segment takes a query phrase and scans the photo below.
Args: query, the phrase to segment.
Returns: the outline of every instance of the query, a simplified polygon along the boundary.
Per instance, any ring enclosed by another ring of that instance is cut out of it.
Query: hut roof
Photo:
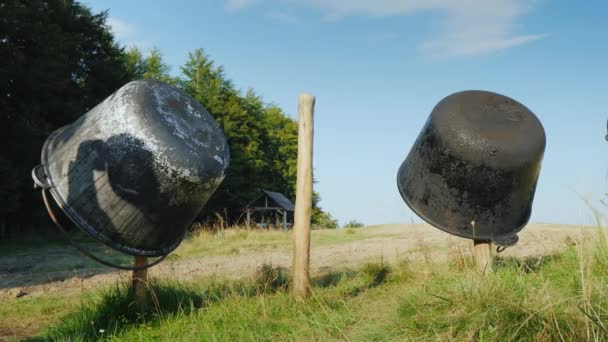
[[[293,203],[281,193],[264,190],[262,189],[263,194],[250,203],[247,207],[251,207],[255,203],[261,198],[267,195],[273,202],[284,210],[293,212],[296,209]]]

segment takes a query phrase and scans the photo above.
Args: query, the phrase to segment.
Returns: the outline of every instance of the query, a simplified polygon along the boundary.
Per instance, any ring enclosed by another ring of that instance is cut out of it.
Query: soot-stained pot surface
[[[434,107],[423,128],[398,172],[397,181],[399,192],[409,207],[418,215],[432,225],[446,232],[462,237],[479,240],[490,240],[498,245],[507,246],[515,244],[518,240],[517,234],[527,223],[531,214],[532,205],[546,142],[545,132],[539,119],[525,106],[509,97],[486,91],[471,90],[455,93],[446,97]]]
[[[169,85],[151,80],[129,82],[70,125],[62,127],[50,135],[43,147],[42,163],[50,187],[50,191],[56,203],[76,225],[113,248],[133,255],[156,256],[167,254],[179,245],[188,227],[223,180],[229,161],[229,149],[222,131],[207,110],[189,96]]]

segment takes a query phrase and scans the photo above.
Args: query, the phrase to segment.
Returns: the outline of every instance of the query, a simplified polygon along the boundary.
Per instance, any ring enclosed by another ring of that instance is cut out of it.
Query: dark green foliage
[[[123,50],[115,42],[105,23],[107,16],[106,12],[94,14],[86,7],[75,1],[43,0],[10,0],[0,2],[0,115],[0,137],[2,146],[0,157],[0,218],[10,222],[29,223],[42,220],[40,193],[32,191],[31,168],[39,162],[41,146],[47,135],[56,128],[71,122],[107,96],[131,78],[124,66]]]
[[[53,0],[40,0],[22,1],[15,0],[2,3],[0,19],[0,61],[0,99],[3,110],[3,119],[7,119],[7,125],[2,125],[3,129],[16,128],[32,133],[47,133],[52,128],[63,125],[72,121],[130,79],[123,65],[123,51],[114,41],[105,24],[107,13],[92,14],[88,8],[77,2]],[[6,130],[14,135],[18,132]]]
[[[153,48],[150,52],[147,57],[144,58],[142,52],[137,47],[133,46],[127,50],[124,56],[125,66],[128,72],[131,76],[133,80],[140,79],[152,79],[167,83],[174,85],[179,81],[177,77],[171,77],[169,73],[170,69],[169,65],[163,62],[161,51],[157,48]]]

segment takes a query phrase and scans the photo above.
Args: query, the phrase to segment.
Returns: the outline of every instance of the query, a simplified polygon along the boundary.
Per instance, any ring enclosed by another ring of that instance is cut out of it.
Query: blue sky
[[[224,66],[227,76],[241,89],[253,88],[267,101],[279,105],[294,118],[297,114],[297,94],[305,90],[316,95],[314,164],[322,206],[341,222],[356,219],[367,224],[420,221],[406,206],[396,190],[396,173],[434,105],[444,97],[456,91],[475,89],[494,91],[517,99],[537,114],[547,132],[547,145],[533,209],[532,222],[592,223],[592,213],[577,196],[577,192],[596,200],[607,191],[608,145],[606,140],[608,47],[608,1],[490,0],[268,0],[166,1],[154,3],[150,1],[84,0],[95,11],[109,9],[109,23],[119,41],[125,45],[136,45],[145,50],[157,46],[176,75],[190,51],[201,47],[220,65]]]

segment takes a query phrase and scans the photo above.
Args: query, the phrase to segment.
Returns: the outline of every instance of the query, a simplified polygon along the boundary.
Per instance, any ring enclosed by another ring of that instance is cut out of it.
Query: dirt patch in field
[[[371,228],[374,234],[368,239],[347,243],[341,243],[319,247],[312,246],[311,255],[311,271],[316,274],[346,267],[353,267],[364,262],[384,260],[389,262],[406,258],[411,259],[427,258],[432,260],[445,259],[453,256],[454,251],[468,254],[471,241],[449,235],[427,225],[387,225]],[[38,256],[5,257],[0,259],[0,298],[32,297],[48,294],[69,296],[87,289],[99,287],[130,279],[130,272],[115,271],[111,269],[80,269],[72,271],[44,272],[44,257]],[[249,254],[214,256],[196,259],[164,262],[150,270],[151,277],[187,280],[203,277],[240,278],[251,276],[260,265],[267,264],[289,268],[291,261],[290,251],[263,251]],[[547,225],[535,224],[527,227],[520,233],[520,242],[515,246],[506,250],[502,255],[520,257],[545,255],[553,253],[596,235],[597,229],[560,225]],[[74,254],[64,252],[66,258],[73,258]],[[351,230],[352,234],[361,234],[356,230]]]

